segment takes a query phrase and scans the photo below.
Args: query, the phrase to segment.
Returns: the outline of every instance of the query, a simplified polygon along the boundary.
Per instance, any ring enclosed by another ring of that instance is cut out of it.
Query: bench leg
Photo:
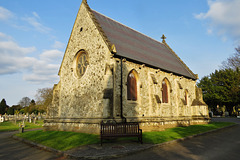
[[[142,144],[143,144],[142,139],[142,137],[138,137],[138,141]]]

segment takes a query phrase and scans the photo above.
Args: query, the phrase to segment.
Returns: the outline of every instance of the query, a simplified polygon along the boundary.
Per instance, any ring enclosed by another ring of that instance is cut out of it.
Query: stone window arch
[[[138,91],[137,85],[138,77],[138,73],[134,70],[133,70],[129,72],[127,79],[127,98],[128,100],[137,101],[138,97],[137,95]]]
[[[166,77],[162,82],[162,103],[169,103],[169,93],[170,89],[169,86],[170,88],[169,82]]]
[[[81,78],[84,74],[86,71],[89,64],[89,60],[88,55],[85,50],[80,50],[80,52],[79,50],[75,56],[75,61],[74,66],[76,66],[72,68],[75,68],[75,75],[77,75],[77,77]]]

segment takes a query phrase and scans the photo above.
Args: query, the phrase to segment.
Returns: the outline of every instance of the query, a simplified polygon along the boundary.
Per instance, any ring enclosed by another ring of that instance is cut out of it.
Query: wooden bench
[[[104,123],[102,120],[101,125],[100,135],[101,137],[101,144],[102,146],[102,141],[103,139],[107,139],[117,137],[137,137],[139,142],[142,144],[142,129],[139,129],[139,123],[135,122],[128,122],[122,123],[110,122]]]

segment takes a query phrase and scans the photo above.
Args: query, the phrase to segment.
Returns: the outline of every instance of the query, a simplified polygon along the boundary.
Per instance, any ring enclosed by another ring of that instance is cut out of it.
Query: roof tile
[[[152,66],[163,70],[187,77],[192,79],[196,79],[195,75],[192,72],[168,46],[153,39],[136,31],[109,18],[93,10],[91,11],[100,25],[107,38],[110,42],[116,46],[117,53],[116,54],[120,56]]]

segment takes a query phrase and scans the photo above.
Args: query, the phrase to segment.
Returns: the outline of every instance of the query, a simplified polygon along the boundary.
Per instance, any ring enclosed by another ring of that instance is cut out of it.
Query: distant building
[[[162,43],[152,39],[101,14],[91,9],[85,0],[82,1],[66,50],[59,72],[60,82],[54,86],[54,91],[53,104],[48,110],[48,117],[45,121],[44,126],[46,130],[58,130],[73,131],[91,133],[99,133],[99,125],[102,120],[131,121],[135,121],[139,122],[143,131],[161,130],[165,128],[178,126],[205,123],[209,122],[208,107],[204,102],[202,98],[202,91],[196,85],[197,77],[165,42],[165,36],[162,37]]]

